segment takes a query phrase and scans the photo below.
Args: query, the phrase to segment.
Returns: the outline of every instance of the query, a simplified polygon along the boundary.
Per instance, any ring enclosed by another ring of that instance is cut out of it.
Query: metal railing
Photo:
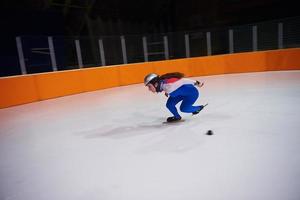
[[[20,68],[21,74],[27,74],[54,71],[102,66],[163,60],[224,54],[266,50],[288,48],[300,47],[300,17],[283,19],[239,26],[234,26],[220,29],[208,30],[201,30],[186,32],[178,32],[150,35],[134,35],[90,37],[63,37],[51,36],[47,37],[25,36],[21,36],[16,38]]]

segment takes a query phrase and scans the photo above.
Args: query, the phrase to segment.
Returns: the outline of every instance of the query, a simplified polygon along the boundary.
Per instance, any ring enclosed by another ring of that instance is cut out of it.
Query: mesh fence
[[[262,24],[258,24],[257,27],[257,32],[258,46],[258,50],[266,50],[277,49],[278,47],[278,35],[279,37],[278,30],[278,23],[274,22],[269,22],[271,23]]]
[[[238,27],[234,27],[232,28],[233,32],[233,46],[234,52],[238,52],[236,53],[243,52],[248,52],[253,50],[253,45],[252,30],[252,26],[248,25],[249,26]]]
[[[211,53],[212,55],[225,54],[229,53],[229,32],[226,30],[219,30],[211,32]]]
[[[298,18],[289,19],[283,20],[281,21],[283,28],[283,48],[288,48],[299,47],[300,45],[300,17]]]
[[[189,33],[189,39],[190,55],[191,57],[206,56],[207,54],[207,42],[206,33],[204,32],[192,32],[194,33]]]
[[[135,63],[144,62],[144,58],[142,36],[138,35],[139,36],[133,35],[131,36],[125,36],[125,38],[124,38],[126,42],[125,44],[126,46],[126,50],[128,63]]]

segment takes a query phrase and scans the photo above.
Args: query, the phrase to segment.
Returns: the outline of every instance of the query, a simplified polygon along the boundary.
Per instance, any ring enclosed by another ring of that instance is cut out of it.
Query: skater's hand
[[[195,86],[199,87],[200,89],[204,84],[204,82],[200,83],[202,82],[196,81]]]

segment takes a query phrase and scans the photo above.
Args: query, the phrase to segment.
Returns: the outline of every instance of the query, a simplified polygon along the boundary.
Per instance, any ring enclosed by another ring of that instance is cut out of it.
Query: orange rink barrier
[[[234,73],[259,72],[266,71],[289,70],[300,70],[300,48],[294,48],[290,49],[277,50],[252,52],[200,57],[161,61],[140,63],[102,67],[89,68],[28,75],[24,75],[0,78],[0,108],[4,108],[17,105],[48,99],[90,91],[139,83],[142,83],[145,75],[152,72],[159,74],[176,71],[182,72],[188,76],[201,76]]]

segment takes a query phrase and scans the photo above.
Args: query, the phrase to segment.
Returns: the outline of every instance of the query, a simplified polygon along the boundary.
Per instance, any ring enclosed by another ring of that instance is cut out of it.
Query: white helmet
[[[154,79],[158,79],[159,76],[157,74],[151,73],[152,74],[147,74],[149,75],[145,76],[144,81],[145,86],[147,86],[150,82],[156,80]]]

